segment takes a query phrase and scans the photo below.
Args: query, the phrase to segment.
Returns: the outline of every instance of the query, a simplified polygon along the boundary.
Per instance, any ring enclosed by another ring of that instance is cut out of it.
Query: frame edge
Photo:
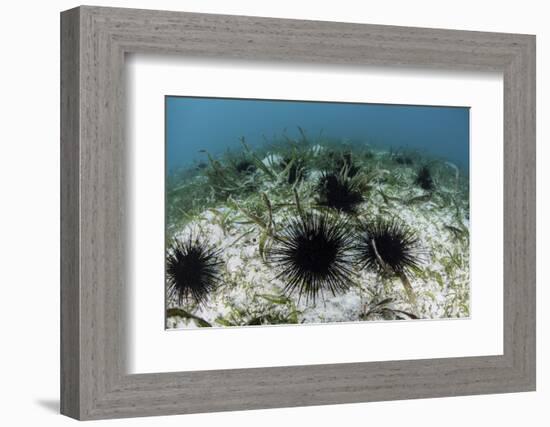
[[[80,304],[75,303],[80,301],[79,257],[80,238],[79,233],[80,220],[79,209],[79,197],[80,161],[79,157],[80,103],[80,8],[75,8],[60,13],[60,45],[61,49],[60,62],[60,117],[61,121],[60,138],[60,161],[61,165],[60,182],[61,189],[60,212],[61,247],[60,270],[61,285],[60,300],[61,323],[60,338],[60,413],[76,419],[81,419],[80,382]]]

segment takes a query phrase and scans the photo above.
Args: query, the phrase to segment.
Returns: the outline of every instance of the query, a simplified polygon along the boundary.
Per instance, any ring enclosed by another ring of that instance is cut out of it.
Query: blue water
[[[199,151],[205,149],[216,156],[228,149],[241,150],[239,139],[243,135],[251,146],[260,146],[264,143],[263,134],[268,139],[281,135],[284,130],[289,137],[298,137],[298,125],[313,139],[322,132],[323,137],[367,141],[373,146],[417,149],[433,156],[444,158],[458,165],[462,169],[468,172],[469,158],[469,107],[448,107],[320,102],[280,101],[181,97],[168,96],[166,100],[166,159],[168,172],[205,160],[205,154]]]

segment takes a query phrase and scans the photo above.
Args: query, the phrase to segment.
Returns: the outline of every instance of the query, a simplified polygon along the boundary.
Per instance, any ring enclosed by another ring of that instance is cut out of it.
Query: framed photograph
[[[329,404],[535,390],[535,36],[527,35],[367,25],[83,6],[61,13],[61,202],[61,412],[81,420]]]

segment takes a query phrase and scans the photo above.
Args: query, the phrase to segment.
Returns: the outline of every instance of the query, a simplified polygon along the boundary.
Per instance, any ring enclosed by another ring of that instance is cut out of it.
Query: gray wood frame
[[[535,390],[535,36],[371,25],[93,7],[84,6],[61,13],[61,413],[79,419],[94,419],[329,404]],[[454,70],[488,70],[504,72],[504,355],[496,356],[436,359],[131,375],[125,373],[124,291],[126,276],[125,173],[124,104],[125,100],[124,69],[125,53],[163,53],[197,57],[236,58],[351,65],[369,64],[442,68]]]

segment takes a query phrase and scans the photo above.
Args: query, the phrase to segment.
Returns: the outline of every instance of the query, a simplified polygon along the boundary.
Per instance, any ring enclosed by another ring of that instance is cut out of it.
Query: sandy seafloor
[[[375,320],[412,319],[406,313],[414,314],[414,318],[428,319],[460,318],[470,316],[469,235],[469,204],[468,177],[451,163],[441,159],[426,158],[426,154],[410,152],[414,164],[400,164],[395,161],[396,153],[386,149],[361,147],[359,152],[369,151],[366,157],[354,153],[354,162],[368,174],[369,190],[357,211],[358,218],[396,217],[415,231],[426,253],[420,271],[408,277],[416,295],[416,304],[410,303],[399,278],[387,278],[367,270],[357,271],[356,285],[344,294],[334,296],[329,292],[319,296],[314,305],[295,294],[283,295],[284,283],[277,278],[277,271],[263,259],[260,250],[263,228],[250,219],[246,209],[250,206],[261,217],[262,193],[266,194],[273,206],[282,205],[280,209],[273,209],[273,223],[282,227],[289,215],[294,215],[291,187],[283,176],[268,180],[260,168],[246,178],[255,184],[254,191],[243,194],[216,195],[203,169],[172,184],[176,189],[170,201],[173,210],[168,211],[167,241],[186,238],[190,234],[203,236],[208,243],[219,249],[224,263],[221,284],[202,307],[189,302],[180,307],[175,300],[167,300],[166,328],[193,328],[201,326],[241,326],[266,324],[348,322]],[[315,209],[315,186],[322,171],[310,166],[306,178],[296,185],[304,210]],[[431,169],[436,187],[433,192],[427,192],[414,184],[419,166],[428,163]],[[181,219],[176,212],[184,212],[189,202],[180,195],[192,191],[208,194],[203,210],[197,202]],[[262,153],[262,162],[277,172],[278,154]],[[307,149],[312,159],[323,154],[327,148],[317,144]]]

